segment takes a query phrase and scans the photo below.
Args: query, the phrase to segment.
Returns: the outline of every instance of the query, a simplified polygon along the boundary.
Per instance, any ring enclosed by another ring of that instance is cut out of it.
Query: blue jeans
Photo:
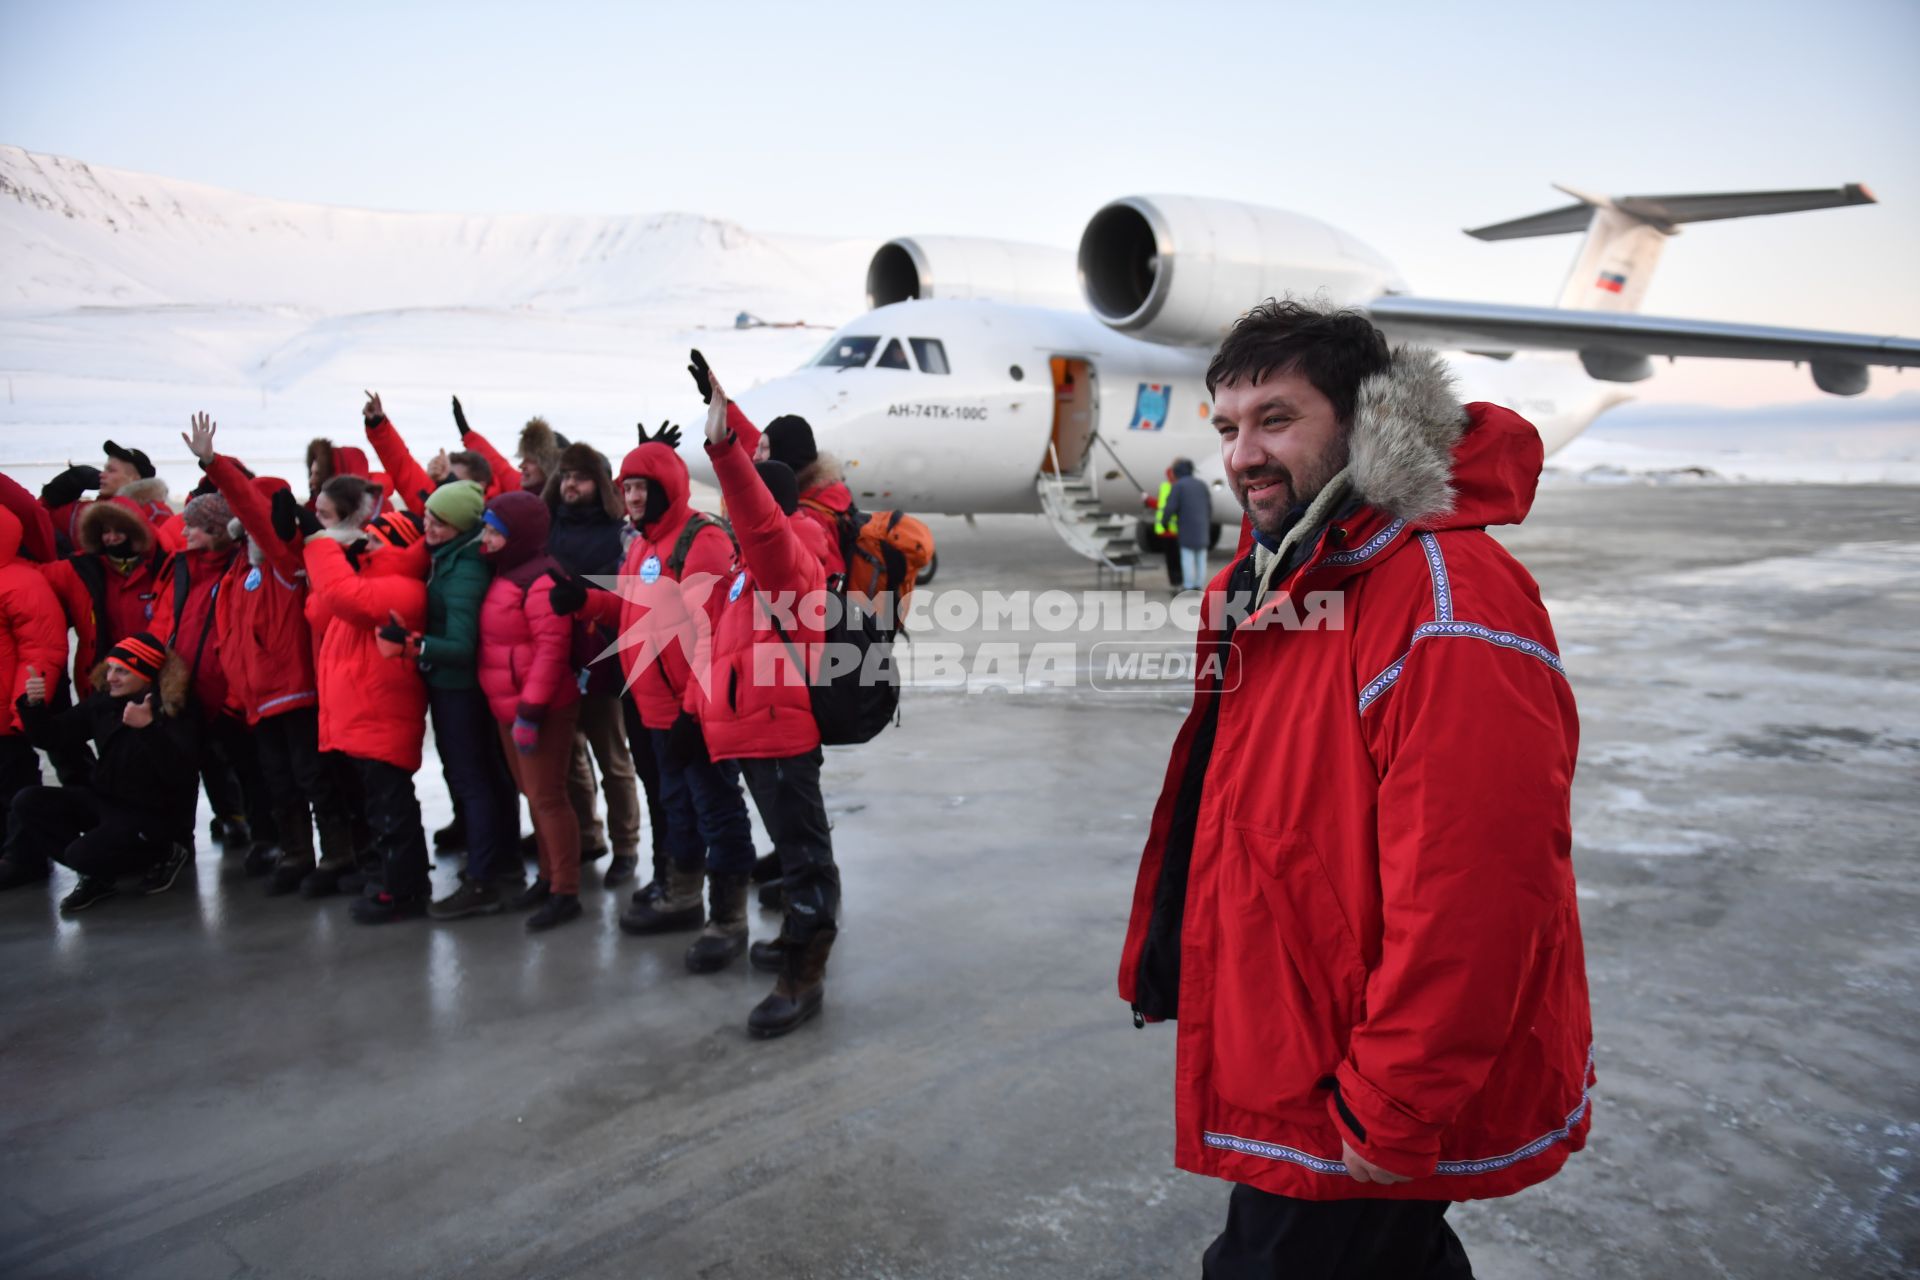
[[[660,802],[666,821],[666,854],[672,865],[683,870],[698,868],[704,858],[707,872],[717,875],[749,875],[755,859],[750,822],[741,789],[738,763],[701,760],[679,765],[669,759],[667,730],[649,731],[660,773]]]
[[[495,721],[484,694],[478,689],[446,689],[429,686],[429,704],[435,740],[456,805],[465,821],[467,838],[466,878],[476,882],[511,878],[523,869],[519,849],[519,795],[500,751]]]
[[[1188,548],[1183,546],[1180,550],[1183,585],[1188,589],[1205,591],[1209,578],[1207,567],[1207,551],[1206,547]]]

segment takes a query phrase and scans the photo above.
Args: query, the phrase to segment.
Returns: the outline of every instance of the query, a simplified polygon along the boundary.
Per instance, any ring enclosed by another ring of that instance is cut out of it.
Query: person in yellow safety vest
[[[1155,541],[1165,560],[1170,586],[1176,591],[1183,590],[1184,584],[1178,537],[1178,517],[1169,513],[1168,508],[1174,477],[1173,468],[1168,466],[1155,498],[1155,517],[1153,527]]]

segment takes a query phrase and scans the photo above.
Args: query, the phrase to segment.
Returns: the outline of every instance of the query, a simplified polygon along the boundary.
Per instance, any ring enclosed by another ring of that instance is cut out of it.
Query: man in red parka
[[[1508,1195],[1552,1175],[1585,1141],[1590,1121],[1591,1029],[1570,850],[1570,789],[1578,742],[1575,705],[1536,583],[1484,528],[1525,518],[1544,455],[1534,427],[1497,405],[1460,405],[1437,356],[1388,346],[1363,315],[1270,301],[1236,323],[1207,373],[1226,472],[1251,522],[1238,559],[1215,578],[1204,601],[1195,700],[1174,747],[1142,861],[1119,978],[1137,1021],[1179,1019],[1175,1163],[1234,1183],[1226,1229],[1206,1252],[1205,1276],[1470,1276],[1467,1258],[1442,1217],[1451,1201]]]

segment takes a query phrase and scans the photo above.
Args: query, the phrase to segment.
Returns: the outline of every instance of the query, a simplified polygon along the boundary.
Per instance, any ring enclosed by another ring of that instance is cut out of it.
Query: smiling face
[[[621,481],[622,492],[626,513],[631,521],[637,526],[645,516],[649,490],[649,482],[645,478],[629,477]]]
[[[479,541],[484,553],[488,555],[497,554],[506,544],[506,537],[491,525],[485,525],[482,529]]]
[[[1212,422],[1219,435],[1223,463],[1232,491],[1258,531],[1271,537],[1283,531],[1289,510],[1312,500],[1347,462],[1347,434],[1330,401],[1303,375],[1292,370],[1271,373],[1260,381],[1222,385],[1217,388]]]
[[[106,670],[106,681],[110,695],[117,698],[137,696],[149,686],[150,682],[143,677],[115,663],[108,663]]]
[[[598,490],[593,476],[585,471],[565,470],[560,473],[559,492],[562,502],[569,506],[590,506],[598,503]]]
[[[430,545],[443,545],[458,536],[459,530],[429,510],[425,513],[423,532],[424,540]]]

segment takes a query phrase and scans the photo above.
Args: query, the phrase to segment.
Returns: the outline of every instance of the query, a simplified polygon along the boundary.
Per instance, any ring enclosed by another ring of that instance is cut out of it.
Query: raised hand
[[[729,402],[723,387],[718,378],[708,369],[708,382],[712,392],[708,407],[706,433],[709,443],[716,445],[724,444],[731,435],[727,422],[727,407]]]
[[[38,706],[46,703],[46,678],[40,674],[35,667],[28,665],[27,670],[28,676],[24,688],[25,701],[30,705]]]
[[[215,458],[214,437],[217,427],[208,414],[201,412],[193,414],[190,420],[191,432],[182,432],[182,438],[192,453],[204,467]]]
[[[137,699],[130,700],[123,709],[122,721],[125,726],[136,729],[145,728],[152,724],[154,716],[152,705],[152,693],[150,692]]]
[[[443,482],[449,476],[451,467],[447,451],[443,447],[426,463],[425,470],[429,478],[437,484]]]
[[[697,349],[692,349],[690,353],[691,362],[687,367],[704,402],[710,404],[713,396],[713,388],[711,380],[711,371],[702,353]]]
[[[639,443],[659,442],[665,444],[670,448],[677,450],[682,437],[681,428],[667,420],[663,420],[658,429],[650,436],[643,422],[637,425]]]
[[[363,421],[366,426],[371,427],[385,420],[385,415],[379,394],[371,391],[366,391],[367,400],[363,408]]]
[[[463,439],[470,429],[458,396],[454,395],[452,399],[452,413],[458,430]]]

